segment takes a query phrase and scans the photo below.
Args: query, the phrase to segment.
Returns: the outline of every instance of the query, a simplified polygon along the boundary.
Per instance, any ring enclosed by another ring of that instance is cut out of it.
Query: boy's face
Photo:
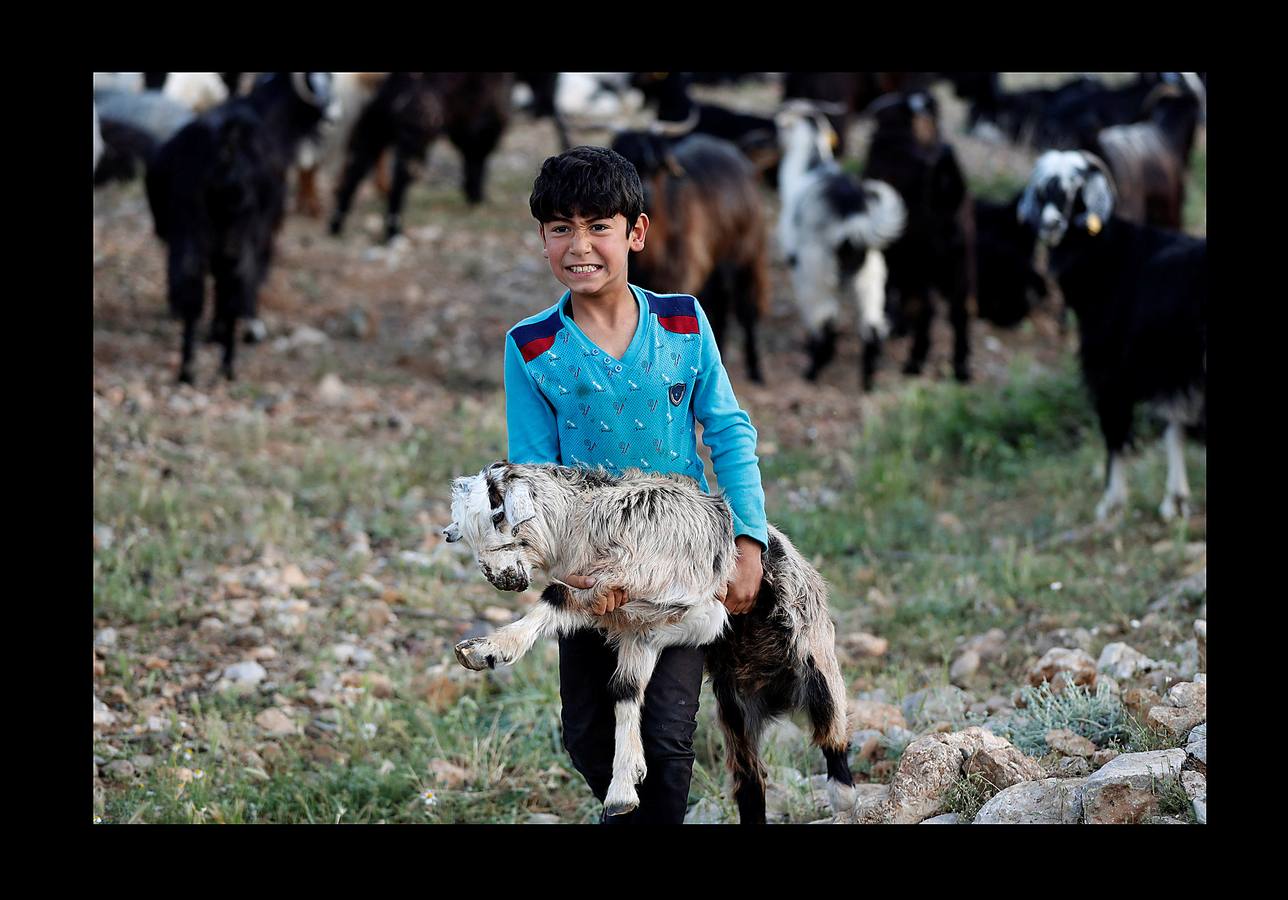
[[[624,216],[619,213],[610,218],[585,218],[557,219],[540,224],[539,230],[552,273],[559,282],[569,288],[576,297],[612,298],[626,290],[628,253],[643,249],[648,223],[647,216],[642,214],[632,228]]]

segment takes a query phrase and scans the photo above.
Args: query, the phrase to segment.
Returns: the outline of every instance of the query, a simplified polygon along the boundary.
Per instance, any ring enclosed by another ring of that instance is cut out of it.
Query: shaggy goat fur
[[[628,259],[630,281],[654,292],[689,294],[700,298],[707,311],[717,345],[723,349],[729,312],[733,312],[745,335],[744,355],[749,379],[763,383],[755,330],[758,319],[768,312],[769,285],[767,236],[763,207],[752,166],[730,142],[695,133],[676,142],[657,135],[637,131],[618,133],[611,148],[634,164],[640,176],[650,227],[644,249]]]
[[[1095,511],[1102,520],[1126,505],[1127,489],[1121,453],[1130,444],[1134,406],[1142,401],[1160,406],[1169,422],[1165,437],[1168,460],[1167,487],[1159,510],[1164,519],[1188,515],[1189,490],[1183,459],[1183,427],[1206,419],[1206,376],[1208,271],[1205,240],[1126,221],[1114,214],[1113,182],[1103,162],[1088,153],[1050,151],[1039,158],[1019,205],[1018,216],[1038,230],[1039,238],[1050,248],[1049,268],[1078,319],[1082,371],[1095,405],[1107,449],[1106,490]]]
[[[810,362],[805,376],[813,381],[834,355],[842,292],[852,286],[859,311],[859,331],[864,344],[862,377],[865,388],[870,386],[875,356],[872,350],[891,330],[885,315],[887,267],[882,251],[901,235],[906,219],[906,206],[890,185],[874,180],[859,181],[841,170],[831,156],[836,137],[825,117],[807,107],[795,103],[779,113],[780,136],[785,149],[778,173],[782,203],[778,227],[779,244],[789,266],[795,297],[806,329]]]
[[[147,171],[146,186],[157,236],[168,246],[168,299],[171,311],[184,322],[180,381],[192,383],[195,328],[203,310],[206,273],[214,274],[215,311],[212,335],[224,345],[222,373],[232,380],[237,318],[255,318],[258,293],[270,265],[275,232],[284,214],[286,172],[302,139],[316,128],[329,101],[329,73],[276,73],[262,78],[250,95],[229,100],[183,127],[158,150]]]
[[[377,163],[385,148],[394,147],[394,168],[385,221],[385,240],[391,240],[402,232],[401,217],[406,191],[426,160],[430,147],[440,133],[445,133],[463,156],[464,192],[470,205],[482,202],[485,165],[509,120],[513,76],[509,73],[465,72],[393,72],[384,80],[374,97],[362,110],[349,136],[344,169],[336,194],[336,204],[329,226],[331,235],[340,234],[359,184]]]
[[[673,645],[707,646],[707,666],[726,737],[726,754],[742,823],[765,823],[765,772],[757,751],[762,729],[774,716],[799,708],[811,718],[814,740],[826,757],[832,803],[838,810],[851,808],[855,797],[847,761],[846,693],[834,649],[834,629],[826,608],[826,583],[776,528],[769,526],[762,585],[753,611],[731,619],[717,596],[734,572],[737,555],[728,501],[705,493],[689,478],[629,470],[622,476],[552,465],[520,465],[498,462],[474,476],[453,482],[452,523],[443,531],[448,541],[466,540],[486,577],[500,590],[526,590],[535,570],[545,571],[553,580],[529,614],[489,636],[457,644],[458,661],[471,670],[514,663],[540,638],[593,627],[606,635],[619,661],[610,686],[617,700],[613,776],[604,801],[607,815],[625,814],[639,805],[635,786],[647,775],[640,736],[640,712],[646,687],[662,650]],[[631,602],[599,617],[589,610],[611,586],[624,587]],[[573,574],[596,576],[597,587],[583,591],[566,587],[559,579]]]

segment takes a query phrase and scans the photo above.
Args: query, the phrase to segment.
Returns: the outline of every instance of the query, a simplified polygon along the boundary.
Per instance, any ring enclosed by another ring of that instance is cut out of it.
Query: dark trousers
[[[647,687],[641,719],[641,735],[648,775],[638,789],[640,804],[632,813],[604,818],[606,824],[681,824],[685,815],[694,758],[693,740],[704,661],[704,648],[670,647],[663,651]],[[608,682],[616,667],[616,656],[599,631],[586,629],[560,639],[560,684],[564,744],[577,771],[582,774],[595,796],[602,802],[611,783],[615,728],[614,703],[608,692]]]

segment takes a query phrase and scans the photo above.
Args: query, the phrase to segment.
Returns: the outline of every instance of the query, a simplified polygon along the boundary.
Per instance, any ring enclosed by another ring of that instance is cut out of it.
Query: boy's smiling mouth
[[[565,267],[574,274],[583,275],[593,274],[603,269],[603,266],[598,264],[581,264]]]

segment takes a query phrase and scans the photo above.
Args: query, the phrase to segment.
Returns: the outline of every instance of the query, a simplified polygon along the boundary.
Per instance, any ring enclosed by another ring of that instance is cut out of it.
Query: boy
[[[757,433],[735,398],[704,312],[692,296],[651,294],[627,283],[627,255],[644,247],[648,225],[639,176],[630,161],[606,148],[582,146],[545,160],[529,200],[553,275],[568,289],[555,305],[516,324],[505,337],[505,382],[509,461],[520,463],[558,463],[620,472],[627,468],[688,475],[709,491],[696,445],[694,421],[701,421],[719,483],[731,505],[739,558],[735,575],[721,599],[732,614],[746,613],[754,604],[762,577],[761,552],[767,542],[763,492],[755,449]],[[641,727],[648,774],[639,789],[640,806],[630,813],[605,819],[610,824],[683,822],[694,755],[692,744],[704,659],[703,648],[673,647],[663,652],[646,691]],[[575,765],[601,803],[611,780],[615,724],[608,686],[616,660],[599,632],[588,629],[560,639],[560,683],[564,743]],[[608,613],[629,599],[611,585],[596,614]],[[589,573],[565,579],[573,588],[593,588],[595,578]]]

